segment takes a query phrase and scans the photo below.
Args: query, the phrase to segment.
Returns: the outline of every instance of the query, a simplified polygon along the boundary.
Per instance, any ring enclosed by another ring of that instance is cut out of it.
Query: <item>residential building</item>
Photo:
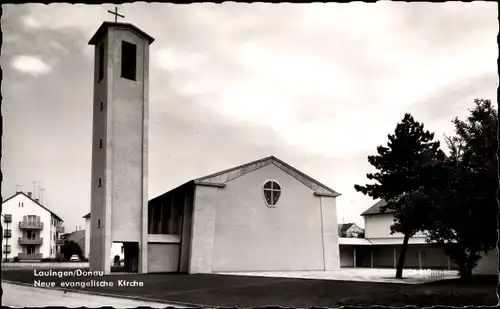
[[[55,258],[60,251],[60,247],[63,242],[60,236],[64,231],[63,220],[53,212],[46,207],[42,205],[38,199],[34,199],[31,192],[18,192],[2,202],[2,223],[3,227],[2,248],[2,259],[12,260],[17,257],[20,260],[40,260],[43,258]]]
[[[341,223],[343,224],[338,224],[338,231],[339,237],[352,238],[363,238],[364,236],[364,230],[354,223]]]

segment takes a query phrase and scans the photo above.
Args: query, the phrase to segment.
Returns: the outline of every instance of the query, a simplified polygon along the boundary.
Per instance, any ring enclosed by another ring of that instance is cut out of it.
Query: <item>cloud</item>
[[[17,56],[12,59],[11,66],[15,69],[23,73],[29,74],[35,76],[47,74],[51,72],[52,68],[46,63],[39,58],[41,57],[36,56],[20,55],[22,56]]]
[[[152,54],[153,61],[160,69],[172,71],[184,70],[188,70],[192,69],[203,61],[203,55],[199,54],[184,52],[179,52],[172,48],[164,48],[166,49],[155,50]]]
[[[378,145],[383,144],[405,112],[410,112],[438,137],[454,131],[449,121],[454,117],[466,114],[474,96],[495,99],[499,76],[496,71],[498,22],[495,3],[477,2],[470,3],[378,3],[250,4],[226,2],[222,4],[204,3],[185,5],[138,3],[120,5],[119,10],[130,21],[156,39],[150,48],[150,195],[160,194],[184,181],[273,154],[341,193],[338,203],[340,216],[362,224],[358,214],[373,204],[371,199],[355,192],[352,185],[368,183],[365,174],[372,170],[366,159]],[[90,150],[92,131],[92,82],[94,49],[86,43],[104,20],[114,20],[107,10],[113,10],[113,5],[26,4],[22,5],[5,5],[2,23],[5,38],[0,61],[5,71],[2,93],[9,104],[4,106],[5,148],[4,158],[5,187],[14,190],[16,184],[29,184],[32,178],[43,181],[47,190],[44,198],[72,225],[80,225],[80,218],[72,218],[74,210],[64,206],[75,196],[83,197],[74,204],[85,213],[89,209]],[[33,55],[53,70],[42,79],[27,78],[28,74],[11,74],[17,70],[9,62],[20,55]],[[31,155],[32,146],[45,150],[37,156]],[[54,175],[54,170],[72,173]],[[65,116],[54,119],[54,113]]]

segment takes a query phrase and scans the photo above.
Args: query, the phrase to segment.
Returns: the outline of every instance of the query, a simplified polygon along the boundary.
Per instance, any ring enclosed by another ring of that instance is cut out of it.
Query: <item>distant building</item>
[[[338,224],[338,229],[339,237],[350,238],[364,238],[364,230],[358,226],[354,223],[344,223],[342,224]]]
[[[78,230],[64,235],[64,240],[67,241],[72,241],[79,245],[82,251],[82,253],[86,258],[85,253],[86,249],[87,251],[86,244],[86,238],[85,240],[86,231],[84,230]]]
[[[385,268],[396,268],[400,253],[400,249],[404,238],[403,234],[397,233],[391,234],[390,227],[393,223],[394,216],[390,210],[382,213],[381,208],[387,203],[383,200],[381,200],[362,213],[365,222],[364,229],[364,238],[352,238],[342,237],[339,242],[340,246],[340,258],[342,267],[362,267]],[[405,257],[405,268],[422,269],[449,269],[456,268],[456,264],[447,256],[442,248],[435,244],[430,244],[426,242],[425,234],[418,233],[410,238]]]
[[[2,220],[3,224],[2,251],[2,259],[6,259],[11,260],[17,257],[20,260],[39,260],[43,258],[55,258],[63,242],[60,236],[64,231],[63,220],[49,209],[41,204],[38,199],[34,199],[31,192],[17,192],[16,194],[8,198],[2,202]]]
[[[380,200],[362,214],[365,221],[365,237],[358,239],[343,237],[339,239],[340,249],[340,258],[342,267],[367,267],[384,268],[388,267],[395,268],[399,257],[400,248],[403,242],[403,235],[399,233],[390,234],[390,227],[393,223],[394,217],[390,209],[382,214],[381,208],[387,204],[384,200]],[[436,268],[441,269],[456,269],[457,265],[445,254],[444,250],[437,245],[427,243],[425,235],[421,233],[418,233],[409,239],[409,243],[405,258],[405,268],[430,269]],[[491,250],[483,255],[477,266],[473,271],[474,274],[497,274],[498,264],[498,254],[497,250]]]

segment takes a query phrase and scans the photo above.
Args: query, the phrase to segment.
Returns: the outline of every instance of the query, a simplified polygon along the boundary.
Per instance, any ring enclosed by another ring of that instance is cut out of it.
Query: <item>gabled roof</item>
[[[259,160],[254,161],[235,167],[193,180],[195,184],[217,185],[222,186],[227,182],[268,165],[272,164],[284,171],[314,191],[316,195],[338,197],[340,194],[323,184],[298,170],[286,163],[273,156],[269,156]]]
[[[339,235],[342,235],[344,233],[355,224],[353,223],[346,223],[344,224],[338,224],[338,231]]]
[[[82,217],[86,219],[89,218],[90,218],[91,214],[90,212],[84,216]]]
[[[5,203],[11,199],[19,195],[22,195],[30,200],[36,204],[49,212],[55,217],[60,220],[63,221],[62,219],[53,212],[44,206],[40,204],[40,203],[33,199],[23,192],[17,192],[17,193],[3,201],[2,204]]]
[[[68,232],[65,236],[65,240],[69,241],[73,241],[77,243],[84,239],[85,235],[85,230],[78,230],[80,231],[76,231],[69,233]]]
[[[103,22],[103,23],[96,32],[90,40],[88,44],[91,45],[95,45],[97,42],[106,31],[109,27],[121,28],[122,29],[127,29],[133,32],[147,40],[148,40],[149,44],[153,43],[155,39],[137,27],[129,23],[107,22]]]
[[[387,205],[387,204],[385,200],[382,199],[380,200],[361,214],[361,216],[372,215],[385,214],[389,214],[393,212],[392,210],[388,209],[383,213],[382,214],[381,207]]]

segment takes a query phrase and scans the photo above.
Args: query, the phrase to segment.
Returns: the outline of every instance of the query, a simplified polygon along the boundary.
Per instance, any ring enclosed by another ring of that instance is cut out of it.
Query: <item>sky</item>
[[[476,97],[496,101],[498,49],[496,39],[498,32],[497,5],[493,2],[475,1],[471,3],[456,2],[436,3],[380,3],[250,4],[238,3],[181,5],[136,3],[119,5],[119,13],[125,16],[124,22],[132,23],[156,39],[150,49],[149,196],[153,198],[189,180],[271,155],[277,157],[342,194],[337,200],[338,223],[354,222],[363,227],[362,212],[376,202],[353,189],[355,184],[368,184],[366,174],[375,170],[367,161],[368,155],[375,154],[377,145],[383,145],[405,113],[409,112],[442,142],[444,134],[453,134],[452,118],[466,116]],[[94,49],[87,43],[103,21],[113,21],[113,5],[23,4],[5,5],[1,22],[4,38],[0,63],[4,71],[2,88],[3,102],[2,194],[4,198],[14,195],[17,186],[24,191],[34,191],[34,180],[44,189],[42,203],[64,220],[67,232],[84,225],[82,216],[90,211],[91,153]]]

